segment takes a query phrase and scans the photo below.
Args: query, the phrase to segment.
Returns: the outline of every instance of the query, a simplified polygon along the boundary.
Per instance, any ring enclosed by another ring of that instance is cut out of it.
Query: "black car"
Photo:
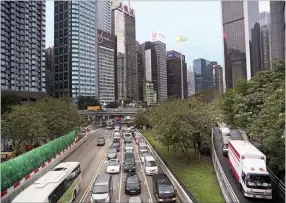
[[[153,192],[158,201],[155,202],[161,202],[176,203],[177,198],[176,197],[176,191],[173,186],[167,175],[164,173],[161,173],[153,175]]]
[[[112,146],[117,149],[117,152],[121,151],[120,150],[120,143],[118,142],[113,142]]]
[[[129,154],[125,154],[124,161],[124,172],[135,172],[136,170],[136,164],[135,159],[133,154],[132,153],[133,157],[129,156],[130,155]],[[125,155],[129,155],[127,156]]]
[[[99,137],[97,140],[97,146],[104,146],[105,144],[105,138],[103,137]]]
[[[128,173],[126,177],[125,184],[125,194],[134,195],[132,194],[137,195],[141,193],[141,182],[138,175],[136,174],[138,173]]]

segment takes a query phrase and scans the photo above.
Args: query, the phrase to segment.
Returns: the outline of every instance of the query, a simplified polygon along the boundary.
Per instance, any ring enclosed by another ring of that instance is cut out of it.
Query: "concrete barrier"
[[[74,151],[86,141],[89,134],[93,133],[96,130],[91,130],[90,132],[86,133],[86,134],[83,138],[79,140],[78,136],[72,144],[62,151],[60,152],[51,159],[46,162],[42,164],[42,166],[35,170],[29,174],[28,174],[22,179],[6,190],[1,192],[1,203],[9,203],[20,193],[28,187],[42,176],[53,168]]]
[[[187,193],[176,178],[174,176],[157,153],[153,148],[152,146],[146,138],[137,130],[137,133],[141,134],[142,136],[145,140],[147,144],[150,151],[153,155],[161,169],[169,178],[175,188],[176,188],[177,192],[177,196],[180,201],[180,202],[189,203],[195,203],[189,196]]]

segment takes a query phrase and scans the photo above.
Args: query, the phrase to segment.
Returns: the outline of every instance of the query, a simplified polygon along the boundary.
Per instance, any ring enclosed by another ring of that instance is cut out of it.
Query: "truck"
[[[229,148],[228,155],[228,162],[231,170],[235,178],[239,185],[240,189],[244,196],[249,198],[268,199],[272,199],[272,184],[270,176],[266,166],[266,156],[259,150],[253,145],[250,142],[241,140],[228,140],[228,147]]]
[[[101,107],[99,106],[89,106],[88,105],[87,110],[92,111],[100,111],[101,109]]]

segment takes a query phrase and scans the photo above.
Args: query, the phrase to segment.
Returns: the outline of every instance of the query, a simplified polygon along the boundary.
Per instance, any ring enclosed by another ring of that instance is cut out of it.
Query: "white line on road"
[[[143,176],[145,180],[144,183],[146,182],[147,190],[150,197],[151,198],[147,200],[149,201],[150,199],[150,203],[154,203],[153,202],[150,190],[147,180],[146,176],[144,172],[142,172]],[[140,159],[139,154],[137,149],[136,154],[139,158]],[[142,168],[143,170],[143,166],[140,160],[141,170]]]
[[[151,203],[151,199],[148,199],[148,202]]]

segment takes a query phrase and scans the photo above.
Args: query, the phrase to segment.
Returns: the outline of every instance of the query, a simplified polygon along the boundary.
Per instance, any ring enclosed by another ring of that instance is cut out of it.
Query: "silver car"
[[[141,198],[142,197],[130,197],[128,203],[143,203],[143,202]]]
[[[108,160],[117,158],[117,149],[115,148],[109,148],[107,154],[107,156]]]

